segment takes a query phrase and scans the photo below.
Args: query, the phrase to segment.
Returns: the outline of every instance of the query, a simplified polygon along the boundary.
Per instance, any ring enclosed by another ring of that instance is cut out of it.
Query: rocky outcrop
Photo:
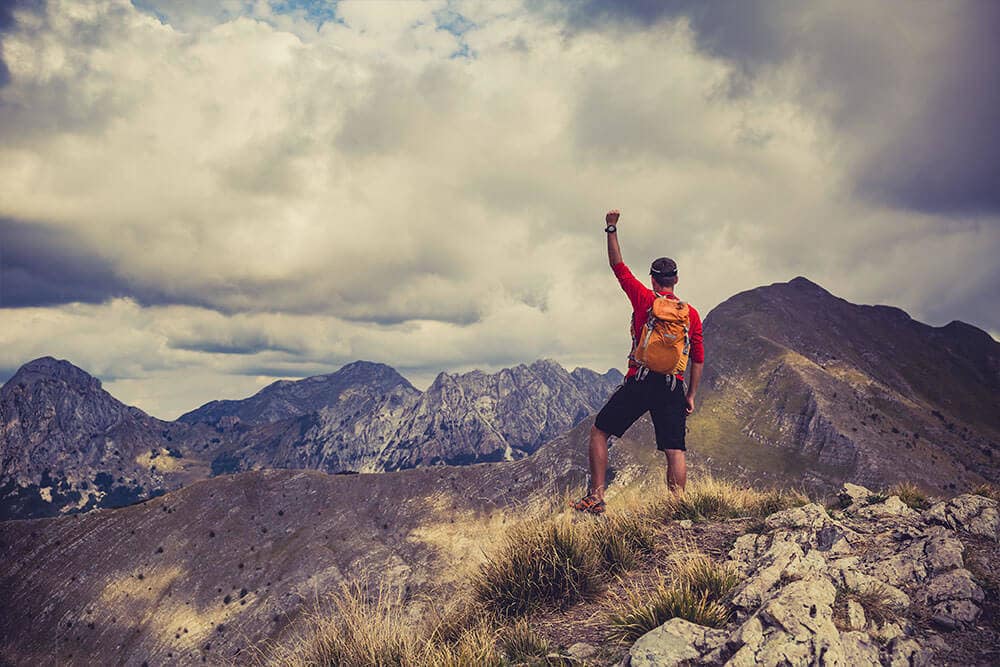
[[[1000,541],[996,502],[982,496],[962,495],[918,513],[895,497],[883,498],[862,487],[848,484],[842,491],[842,508],[831,510],[814,503],[768,516],[761,532],[741,535],[728,555],[743,580],[731,599],[735,620],[723,629],[709,629],[676,618],[638,639],[623,662],[633,665],[932,665],[945,642],[925,629],[930,626],[944,632],[972,628],[982,614],[985,592],[965,565],[960,530]]]

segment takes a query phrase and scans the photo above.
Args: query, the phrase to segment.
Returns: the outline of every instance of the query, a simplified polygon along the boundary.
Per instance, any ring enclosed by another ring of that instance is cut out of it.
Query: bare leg
[[[608,435],[593,425],[590,432],[589,449],[590,487],[588,491],[593,493],[598,499],[603,500],[608,457]]]
[[[671,492],[678,496],[682,496],[685,490],[687,473],[686,472],[686,459],[684,450],[665,449],[667,468],[667,484]]]

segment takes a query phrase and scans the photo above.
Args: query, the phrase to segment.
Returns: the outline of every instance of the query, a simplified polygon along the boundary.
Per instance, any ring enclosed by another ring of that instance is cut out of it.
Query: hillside
[[[1,523],[0,611],[6,621],[0,630],[0,654],[14,664],[37,664],[56,658],[75,665],[117,653],[129,664],[216,660],[246,648],[246,639],[279,638],[315,596],[368,572],[414,595],[458,578],[460,565],[479,553],[528,502],[560,494],[585,479],[588,421],[540,448],[533,457],[507,463],[428,468],[381,474],[331,475],[314,471],[270,470],[218,476],[136,505],[55,518]],[[611,465],[620,483],[654,470],[660,458],[628,437],[612,448]],[[645,421],[635,431],[642,437],[652,427]]]
[[[191,426],[159,420],[132,406],[124,405],[103,388],[100,381],[67,361],[45,356],[25,364],[0,389],[0,519],[53,515],[69,511],[86,511],[95,507],[126,505],[210,475],[211,444],[220,442],[214,430],[206,425]]]
[[[731,462],[748,479],[798,482],[830,490],[846,480],[875,486],[908,479],[937,492],[966,489],[985,480],[1000,480],[1000,344],[983,331],[957,321],[938,329],[913,320],[898,308],[850,304],[802,277],[735,295],[711,311],[703,324],[708,356],[704,377],[700,411],[691,421],[691,440],[697,450],[718,461]]]

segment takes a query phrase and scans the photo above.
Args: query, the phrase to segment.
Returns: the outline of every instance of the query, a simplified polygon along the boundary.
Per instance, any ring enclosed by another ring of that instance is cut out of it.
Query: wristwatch
[[[605,228],[606,233],[615,233],[616,231],[616,225],[612,224],[610,224]]]

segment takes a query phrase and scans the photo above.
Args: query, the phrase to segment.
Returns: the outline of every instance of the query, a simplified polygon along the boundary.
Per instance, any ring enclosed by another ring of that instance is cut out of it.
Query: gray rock
[[[576,660],[585,660],[594,656],[597,652],[597,648],[589,643],[579,642],[574,644],[567,649],[567,655]]]
[[[984,592],[975,582],[970,572],[964,569],[958,569],[936,576],[929,581],[925,590],[926,599],[929,604],[948,600],[972,600],[980,603],[984,598]]]
[[[682,619],[674,618],[639,638],[629,651],[631,667],[665,667],[679,664],[684,661],[697,659],[713,650],[727,638],[728,634],[725,630],[715,630],[694,624]]]
[[[845,507],[849,507],[853,505],[862,505],[866,503],[868,498],[873,493],[865,487],[849,483],[845,483],[838,495],[842,503]]]
[[[882,502],[869,505],[859,508],[856,513],[860,518],[885,519],[912,518],[917,518],[921,515],[901,501],[899,497],[892,496]]]
[[[837,631],[832,621],[832,607],[835,596],[835,587],[825,579],[808,580],[794,581],[786,585],[770,600],[761,609],[759,613],[765,624],[778,627],[797,641],[806,640],[815,635],[836,636]]]
[[[939,622],[945,622],[949,621],[959,628],[963,628],[976,622],[981,613],[980,607],[970,600],[948,600],[935,605],[932,609],[934,619],[940,619]]]
[[[930,652],[923,649],[917,641],[911,638],[901,638],[893,641],[890,647],[890,654],[887,663],[891,667],[925,667],[930,665]]]
[[[971,533],[988,537],[1000,541],[1000,513],[997,502],[986,497],[972,494],[964,494],[950,500],[937,503],[923,513],[924,520],[929,523],[935,523],[947,526],[953,529],[960,529]]]
[[[847,603],[847,619],[849,630],[864,630],[867,624],[867,619],[863,605],[854,599],[849,599]]]

